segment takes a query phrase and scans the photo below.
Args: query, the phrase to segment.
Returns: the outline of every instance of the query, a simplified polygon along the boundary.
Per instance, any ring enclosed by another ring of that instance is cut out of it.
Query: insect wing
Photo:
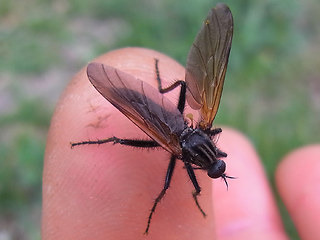
[[[233,20],[231,10],[224,4],[218,4],[215,8],[211,9],[189,52],[186,67],[186,80],[188,88],[187,95],[188,104],[194,109],[200,109],[202,118],[200,125],[206,128],[211,126],[217,112],[219,105],[223,87],[233,35]]]
[[[105,98],[121,112],[142,130],[153,139],[160,144],[163,148],[177,156],[181,154],[181,149],[179,141],[179,137],[185,126],[183,116],[172,103],[157,90],[150,85],[130,75],[112,67],[98,63],[90,63],[87,68],[87,74],[90,81],[100,94]]]

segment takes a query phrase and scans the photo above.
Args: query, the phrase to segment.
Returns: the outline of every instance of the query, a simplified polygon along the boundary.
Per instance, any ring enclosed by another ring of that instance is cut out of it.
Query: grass
[[[115,48],[126,46],[141,46],[155,49],[173,57],[184,65],[188,51],[201,22],[211,7],[216,4],[209,0],[197,1],[186,0],[182,1],[111,0],[83,1],[54,1],[26,0],[18,4],[11,1],[0,0],[0,76],[1,80],[0,129],[0,157],[1,161],[0,178],[0,220],[13,227],[10,236],[23,236],[23,239],[40,239],[39,228],[39,211],[41,200],[41,179],[45,138],[54,105],[66,81],[92,58]],[[233,12],[235,24],[234,39],[222,102],[217,119],[217,123],[233,126],[248,135],[262,157],[268,175],[271,180],[278,161],[290,150],[303,145],[319,141],[320,129],[319,109],[316,99],[318,82],[313,80],[319,78],[318,61],[317,57],[320,49],[317,45],[319,15],[316,0],[310,0],[302,2],[289,0],[277,1],[234,0],[227,2]],[[297,239],[297,235],[285,209],[280,203],[285,225],[291,239]],[[52,72],[64,73],[58,79],[48,74]],[[36,217],[27,225],[25,215]],[[49,95],[41,93],[48,88],[52,89]],[[49,75],[52,79],[45,81],[43,77]],[[39,82],[45,83],[36,91]],[[1,231],[7,226],[0,226]]]

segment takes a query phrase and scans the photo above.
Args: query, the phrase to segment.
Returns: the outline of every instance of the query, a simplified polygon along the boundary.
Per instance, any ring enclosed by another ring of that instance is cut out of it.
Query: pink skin
[[[227,191],[223,181],[210,179],[205,172],[197,170],[196,175],[202,190],[199,201],[208,216],[204,218],[196,207],[191,194],[193,188],[181,161],[178,161],[169,190],[158,206],[152,220],[148,236],[143,235],[153,201],[162,189],[170,154],[162,149],[151,151],[110,144],[80,146],[70,149],[70,142],[101,139],[113,136],[128,138],[148,139],[145,134],[116,109],[95,90],[88,80],[84,67],[72,80],[59,101],[52,121],[48,137],[43,178],[43,202],[42,239],[165,239],[287,239],[275,202],[258,155],[248,139],[240,133],[230,128],[224,128],[219,138],[218,145],[220,149],[228,153],[227,164],[227,175],[236,176],[236,180],[229,179],[229,190]],[[319,156],[320,146],[294,152],[286,158],[277,171],[277,182],[279,191],[295,222],[298,230],[305,239],[318,239],[320,235],[316,225],[320,217],[319,204],[319,191],[316,185],[319,181],[320,163],[314,156]],[[159,58],[160,73],[165,85],[177,79],[184,79],[184,68],[169,57],[151,50],[138,48],[126,48],[109,52],[93,61],[113,66],[155,86],[154,58]],[[176,104],[178,90],[165,94]],[[198,113],[187,108],[186,113],[192,112],[196,120]]]
[[[309,145],[292,152],[285,157],[280,164],[276,172],[276,181],[278,190],[294,222],[301,239],[320,239],[320,231],[319,227],[320,217],[320,190],[319,186],[320,178],[320,145]]]

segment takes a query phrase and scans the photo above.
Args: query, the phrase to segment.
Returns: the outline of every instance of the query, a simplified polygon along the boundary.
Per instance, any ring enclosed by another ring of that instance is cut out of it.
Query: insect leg
[[[211,137],[212,137],[222,132],[222,129],[220,128],[215,128],[213,129],[206,129],[205,132],[206,133]],[[215,149],[217,153],[216,157],[218,158],[223,157],[227,157],[227,153],[226,153],[222,151],[216,147],[216,149]]]
[[[211,137],[216,135],[222,132],[222,129],[220,128],[215,128],[213,129],[208,129],[204,131],[207,133],[210,137],[211,135]]]
[[[177,107],[180,112],[183,113],[185,107],[186,95],[186,82],[181,80],[179,80],[173,83],[173,84],[166,88],[162,88],[162,86],[158,64],[159,60],[157,59],[155,59],[155,65],[156,77],[158,85],[159,92],[163,94],[164,93],[166,93],[174,89],[180,85],[181,85],[181,88],[179,97],[178,106]]]
[[[85,141],[73,143],[71,143],[71,148],[73,148],[75,146],[89,144],[102,144],[106,143],[113,142],[113,144],[118,144],[130,146],[134,147],[149,148],[160,147],[160,146],[156,141],[150,140],[142,140],[126,139],[122,139],[115,137],[110,137],[112,138],[105,139],[101,139],[94,141]]]
[[[167,189],[169,188],[173,172],[175,167],[176,161],[176,159],[174,155],[171,155],[170,163],[169,163],[166,175],[165,182],[164,186],[162,190],[158,196],[155,200],[152,208],[149,215],[148,220],[147,227],[145,231],[145,234],[149,234],[148,233],[150,226],[151,221],[153,214],[154,213],[158,203],[159,203],[165,194]]]
[[[224,152],[217,148],[216,147],[217,154],[217,158],[226,157],[227,157],[227,153]]]
[[[205,213],[200,206],[198,201],[197,196],[200,194],[201,190],[201,189],[198,183],[192,167],[190,164],[191,163],[184,162],[186,168],[189,176],[195,188],[195,190],[192,194],[196,204],[198,208],[205,218],[206,214]]]

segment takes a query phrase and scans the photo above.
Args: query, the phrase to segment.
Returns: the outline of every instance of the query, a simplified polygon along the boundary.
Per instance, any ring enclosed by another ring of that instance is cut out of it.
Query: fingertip
[[[70,142],[77,142],[109,138],[113,136],[132,139],[147,139],[146,135],[98,93],[90,83],[87,76],[85,67],[72,80],[61,97],[51,122],[50,130],[48,135],[43,176],[42,239],[102,239],[111,238],[118,239],[141,238],[143,232],[147,222],[147,218],[153,201],[162,188],[168,161],[168,154],[164,151],[149,151],[116,146],[110,144],[98,146],[94,145],[88,145],[76,146],[71,149]],[[128,73],[156,87],[155,74],[155,58],[159,59],[159,68],[161,77],[165,84],[184,78],[184,68],[174,60],[156,51],[140,48],[125,48],[110,52],[92,61],[109,65]],[[172,186],[176,183],[182,183],[183,187],[178,186],[178,191],[173,190],[171,195],[165,197],[167,205],[163,204],[157,210],[157,215],[153,219],[148,239],[161,234],[165,236],[178,236],[182,234],[190,236],[203,230],[207,225],[198,223],[199,228],[187,228],[192,225],[195,218],[200,218],[196,208],[190,215],[181,207],[177,207],[176,203],[182,201],[180,205],[195,206],[191,196],[192,186],[188,184],[185,172],[181,166],[175,171]],[[177,94],[179,89],[165,95],[175,103],[178,99]],[[176,221],[181,221],[177,229],[171,227]],[[179,191],[187,194],[179,196]],[[184,214],[173,214],[177,211]],[[186,201],[182,198],[187,195]]]
[[[320,218],[320,191],[318,185],[320,178],[320,163],[319,159],[320,153],[320,145],[309,145],[293,151],[283,158],[277,169],[275,177],[277,186],[279,193],[287,208],[290,214],[299,234],[302,239],[320,239],[320,232],[317,224]]]
[[[284,231],[274,198],[260,159],[249,139],[244,135],[236,130],[228,128],[223,128],[223,132],[220,137],[218,142],[218,146],[229,155],[226,159],[227,165],[227,175],[237,177],[233,180],[229,180],[229,188],[228,192],[222,183],[215,181],[213,187],[213,199],[215,219],[218,219],[217,224],[218,239],[286,239]]]
[[[148,193],[141,192],[141,187],[146,185],[146,181],[150,180],[147,175],[153,171],[145,171],[144,168],[150,168],[150,154],[146,151],[142,152],[138,150],[133,153],[130,148],[121,148],[108,144],[102,146],[92,145],[83,145],[71,147],[70,142],[79,142],[91,140],[103,139],[114,136],[130,138],[146,138],[146,135],[117,110],[95,90],[87,78],[86,66],[72,79],[60,99],[53,116],[47,140],[43,176],[43,194],[42,235],[43,239],[79,239],[84,236],[95,239],[105,239],[107,235],[117,237],[127,235],[120,227],[126,223],[127,230],[136,228],[134,231],[128,231],[132,236],[132,232],[136,232],[140,236],[145,225],[145,221],[149,211],[149,207],[144,208],[148,202],[152,203],[153,196],[149,198]],[[162,61],[164,79],[174,75],[182,77],[184,72],[183,67],[165,55],[152,50],[140,48],[126,48],[113,51],[99,57],[93,61],[113,66],[151,84],[155,83],[154,64],[154,56]],[[167,67],[168,63],[171,67],[172,73],[168,73]],[[161,158],[161,153],[152,158]],[[138,230],[135,226],[140,225]],[[126,222],[124,219],[131,220]],[[127,197],[128,193],[131,197]]]

